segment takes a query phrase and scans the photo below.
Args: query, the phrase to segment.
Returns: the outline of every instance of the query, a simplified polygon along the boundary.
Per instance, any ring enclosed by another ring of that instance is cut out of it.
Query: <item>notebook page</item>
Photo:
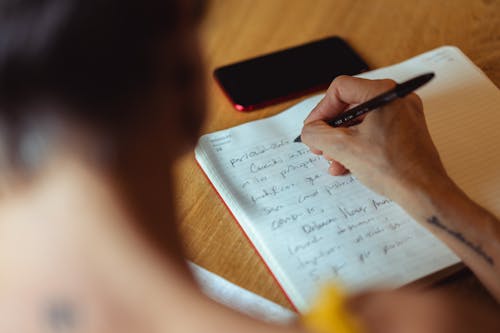
[[[350,289],[384,285],[396,287],[458,262],[457,258],[439,241],[415,222],[395,204],[364,187],[353,176],[333,177],[326,174],[327,163],[317,156],[310,154],[306,146],[291,142],[301,129],[302,121],[322,96],[315,96],[276,116],[203,136],[196,149],[196,158],[256,248],[298,309],[304,312],[322,281],[338,279]],[[479,76],[478,81],[484,80],[478,70],[454,48],[440,48],[398,65],[364,74],[368,77],[390,77],[401,80],[429,70],[435,71],[438,79],[434,80],[432,89],[422,90],[422,97],[431,122],[436,101],[443,100],[442,94],[455,94],[449,87],[449,62],[462,71],[471,71],[470,76]],[[433,136],[440,144],[455,140],[453,131],[446,131],[430,124]],[[453,61],[439,61],[440,52],[453,55]],[[473,181],[466,183],[472,188],[481,188],[481,184]],[[453,159],[447,157],[445,163],[452,163]],[[462,157],[468,153],[462,149]]]

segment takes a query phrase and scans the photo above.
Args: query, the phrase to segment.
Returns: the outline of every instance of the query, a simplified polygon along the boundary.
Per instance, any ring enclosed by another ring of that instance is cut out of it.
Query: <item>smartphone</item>
[[[361,57],[342,39],[338,37],[330,37],[298,46],[221,67],[214,70],[214,77],[235,108],[240,111],[249,111],[280,102],[316,91],[326,89],[334,78],[339,75],[354,75],[366,71],[368,67]]]

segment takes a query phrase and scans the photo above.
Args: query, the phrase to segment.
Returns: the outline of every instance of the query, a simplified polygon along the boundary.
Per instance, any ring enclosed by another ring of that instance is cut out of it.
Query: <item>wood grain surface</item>
[[[442,45],[456,45],[484,71],[496,85],[500,87],[500,1],[488,0],[417,0],[377,0],[219,0],[210,2],[199,34],[204,54],[207,103],[205,122],[203,133],[211,132],[275,114],[296,103],[298,99],[256,111],[245,113],[235,111],[212,79],[212,71],[219,66],[335,34],[347,40],[373,69],[396,63]],[[237,284],[285,306],[290,306],[284,295],[240,229],[232,216],[195,162],[193,153],[189,153],[178,162],[175,168],[177,184],[176,202],[180,230],[188,259]],[[488,295],[474,277],[469,272],[463,272],[440,284],[488,300]]]

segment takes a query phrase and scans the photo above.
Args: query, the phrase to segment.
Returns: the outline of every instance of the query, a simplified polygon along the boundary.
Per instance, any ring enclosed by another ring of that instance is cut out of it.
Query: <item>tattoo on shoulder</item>
[[[76,319],[74,310],[72,304],[65,302],[61,301],[57,301],[50,304],[47,311],[47,315],[49,323],[49,327],[55,332],[69,332],[76,327]]]
[[[468,247],[487,262],[489,265],[493,266],[494,262],[493,258],[484,251],[480,245],[472,243],[470,240],[466,239],[464,235],[460,232],[452,229],[441,223],[441,221],[435,216],[431,217],[427,219],[428,224],[429,223],[444,231]]]

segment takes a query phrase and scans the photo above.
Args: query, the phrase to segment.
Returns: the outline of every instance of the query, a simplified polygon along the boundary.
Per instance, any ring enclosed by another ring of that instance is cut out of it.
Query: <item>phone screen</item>
[[[345,41],[338,37],[331,37],[317,41],[221,67],[214,71],[215,78],[236,109],[243,111],[251,110],[300,96],[309,93],[327,88],[333,79],[339,75],[354,75],[367,70],[368,66]]]

